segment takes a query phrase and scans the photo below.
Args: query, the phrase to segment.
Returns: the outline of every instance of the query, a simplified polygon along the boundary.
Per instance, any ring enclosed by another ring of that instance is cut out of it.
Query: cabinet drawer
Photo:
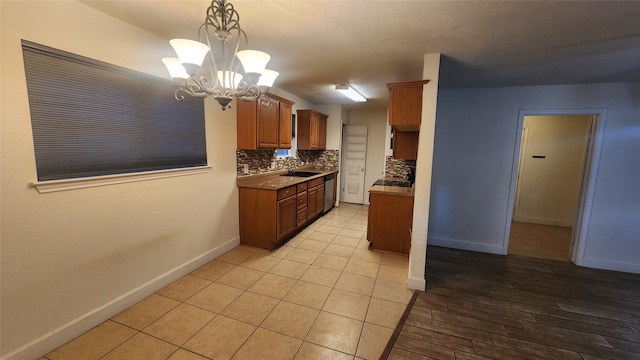
[[[305,191],[303,192],[298,194],[297,197],[297,208],[300,209],[307,206],[307,192]]]
[[[298,184],[297,187],[297,192],[300,193],[307,190],[307,182],[303,182],[305,183]]]
[[[296,226],[299,226],[305,223],[307,219],[307,208],[305,207],[306,208],[300,209],[297,212],[297,217]]]
[[[320,178],[308,181],[308,188],[310,188],[321,185],[324,183],[324,178]]]
[[[277,197],[278,201],[279,200],[296,194],[296,186],[294,185],[278,190]]]

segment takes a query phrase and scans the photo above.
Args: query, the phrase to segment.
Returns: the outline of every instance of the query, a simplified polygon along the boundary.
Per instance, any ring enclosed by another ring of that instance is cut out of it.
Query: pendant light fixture
[[[177,54],[177,58],[163,58],[162,60],[172,77],[181,84],[175,92],[175,99],[182,102],[185,93],[198,98],[213,96],[225,111],[234,98],[244,101],[260,100],[263,106],[269,106],[270,102],[265,95],[279,74],[276,71],[265,69],[270,57],[267,53],[255,50],[245,50],[247,43],[247,34],[240,28],[239,15],[233,5],[225,0],[213,0],[207,10],[205,21],[198,30],[198,41],[183,39],[174,39],[169,42]]]

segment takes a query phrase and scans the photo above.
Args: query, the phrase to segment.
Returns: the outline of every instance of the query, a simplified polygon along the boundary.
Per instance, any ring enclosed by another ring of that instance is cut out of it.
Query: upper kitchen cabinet
[[[412,160],[417,160],[418,149],[419,131],[394,131],[393,136],[393,158],[397,159]]]
[[[389,92],[389,124],[394,128],[401,131],[418,131],[421,123],[422,105],[422,99],[423,85],[429,82],[429,80],[421,80],[417,81],[396,83],[391,83],[387,84]]]
[[[291,119],[293,102],[272,94],[266,94],[271,104],[267,107],[263,106],[261,100],[247,102],[237,101],[237,145],[238,149],[250,150],[265,149],[286,149],[291,148],[292,138]]]
[[[326,150],[326,143],[327,123],[328,115],[326,115],[314,110],[297,110],[297,124],[298,129],[297,138],[297,146],[299,150]]]

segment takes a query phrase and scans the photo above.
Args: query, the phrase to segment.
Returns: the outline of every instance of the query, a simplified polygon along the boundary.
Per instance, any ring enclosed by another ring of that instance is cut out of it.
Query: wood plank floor
[[[510,255],[504,256],[478,253],[429,246],[427,253],[427,290],[414,296],[415,301],[401,329],[391,341],[381,359],[457,359],[581,359],[585,360],[608,359],[640,359],[640,275],[583,268],[566,262]]]

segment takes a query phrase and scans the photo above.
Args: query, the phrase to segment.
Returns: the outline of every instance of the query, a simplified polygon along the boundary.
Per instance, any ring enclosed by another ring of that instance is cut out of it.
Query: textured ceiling
[[[640,81],[640,1],[369,1],[361,0],[327,1],[262,1],[230,0],[240,15],[240,24],[249,37],[249,47],[268,52],[273,56],[268,68],[281,72],[275,86],[317,104],[342,104],[351,109],[385,108],[388,101],[386,83],[421,79],[423,55],[429,53],[442,53],[440,88],[482,87]],[[203,21],[209,0],[175,1],[139,1],[81,1],[90,6],[167,39],[179,37],[195,38],[197,28]],[[354,104],[334,91],[334,84],[350,83],[371,100],[365,104]],[[167,57],[173,51],[167,43]]]

